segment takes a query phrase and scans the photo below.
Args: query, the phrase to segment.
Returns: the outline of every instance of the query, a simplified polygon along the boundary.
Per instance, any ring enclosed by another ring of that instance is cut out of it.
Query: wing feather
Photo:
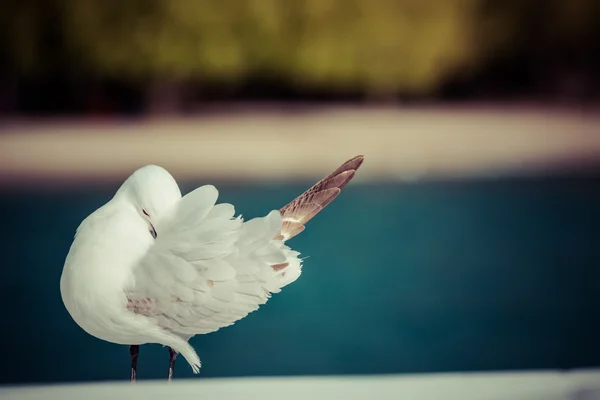
[[[134,269],[133,286],[127,289],[128,310],[154,319],[160,327],[185,338],[198,334],[211,332],[232,324],[265,303],[271,295],[298,278],[301,273],[300,253],[289,248],[283,242],[304,230],[305,224],[337,197],[342,189],[353,177],[363,160],[361,155],[348,161],[280,210],[273,210],[266,216],[245,221],[240,217],[234,218],[235,210],[232,204],[216,204],[218,192],[214,186],[203,186],[182,197],[172,214],[157,225],[158,236],[152,246]]]
[[[364,157],[360,155],[347,161],[330,174],[318,182],[302,194],[282,208],[280,210],[283,222],[280,233],[276,238],[285,241],[290,239],[303,231],[307,222],[309,221],[336,198],[344,187],[348,184],[364,161]]]

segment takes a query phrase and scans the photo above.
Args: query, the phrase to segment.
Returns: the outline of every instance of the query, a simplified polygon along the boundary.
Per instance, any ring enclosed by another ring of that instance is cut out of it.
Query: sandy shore
[[[134,121],[103,121],[61,120],[37,122],[33,121],[11,121],[0,126],[0,184],[19,183],[33,179],[45,181],[73,181],[93,179],[121,179],[140,166],[151,163],[162,165],[178,179],[198,178],[229,179],[267,179],[318,178],[352,156],[364,153],[366,161],[358,179],[412,179],[423,176],[449,176],[464,174],[484,174],[544,167],[559,163],[578,164],[596,162],[600,159],[600,116],[580,113],[515,109],[410,109],[406,110],[388,109],[369,110],[336,108],[327,110],[284,112],[265,111],[256,113],[220,114],[190,118],[159,118]]]

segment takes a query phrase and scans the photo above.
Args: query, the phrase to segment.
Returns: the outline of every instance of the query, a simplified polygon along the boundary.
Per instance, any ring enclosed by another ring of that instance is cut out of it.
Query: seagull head
[[[176,182],[169,172],[160,166],[152,165],[147,165],[137,170],[131,175],[127,179],[121,186],[115,195],[115,199],[122,201],[133,207],[136,212],[148,223],[149,231],[155,239],[158,235],[155,227],[158,221],[166,217],[177,203],[181,197],[181,192]]]

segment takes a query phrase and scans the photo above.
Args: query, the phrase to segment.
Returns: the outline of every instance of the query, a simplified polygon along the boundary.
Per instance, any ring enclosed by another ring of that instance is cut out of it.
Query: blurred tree
[[[361,88],[371,95],[387,95],[400,92],[421,94],[434,91],[439,83],[453,71],[472,66],[477,59],[478,45],[474,38],[478,0],[412,1],[377,0],[368,2],[357,0],[306,0],[305,5],[305,30],[295,54],[295,62],[291,67],[299,79],[313,83],[332,84]]]
[[[490,65],[508,66],[513,75],[519,75],[532,86],[529,90],[537,91],[546,96],[553,92],[557,94],[573,91],[586,91],[594,88],[592,80],[597,79],[600,68],[600,2],[596,0],[549,0],[539,1],[507,0],[503,1],[487,0],[482,8],[482,13],[486,15],[488,24],[483,28],[482,35],[486,37],[490,48],[489,55]],[[585,92],[574,95],[585,96]]]
[[[305,84],[337,87],[343,89],[360,89],[373,94],[393,94],[399,91],[420,93],[433,91],[449,71],[472,65],[477,55],[477,44],[473,34],[479,0],[372,0],[368,2],[357,0],[263,0],[243,2],[232,0],[175,1],[159,0],[106,0],[102,2],[72,2],[65,10],[65,28],[67,43],[74,59],[100,74],[124,76],[134,79],[202,79],[234,82],[253,74],[270,74],[301,85]]]
[[[490,60],[505,57],[543,69],[551,58],[556,66],[570,56],[596,66],[598,55],[589,55],[589,48],[598,49],[599,4],[598,0],[504,0],[247,0],[105,0],[101,1],[35,0],[7,0],[0,16],[0,55],[8,66],[22,76],[50,69],[67,71],[68,76],[99,77],[148,86],[151,99],[179,98],[189,82],[208,82],[226,87],[235,86],[255,77],[274,79],[299,88],[315,88],[335,92],[360,92],[377,98],[401,94],[432,95],[450,77],[467,76]]]
[[[27,110],[33,105],[46,104],[49,111],[65,108],[72,108],[77,101],[68,89],[69,75],[71,64],[65,50],[64,34],[62,24],[64,13],[62,12],[63,0],[4,0],[0,9],[0,107],[8,111]]]
[[[4,73],[11,73],[38,74],[56,67],[59,62],[61,46],[59,42],[61,34],[61,17],[59,1],[55,0],[42,1],[30,0],[6,0],[3,4],[0,13],[0,59],[2,63],[0,68],[5,69]]]
[[[195,76],[219,77],[236,76],[242,73],[245,65],[237,37],[231,29],[236,23],[236,10],[227,6],[228,0],[178,1],[154,0],[131,0],[124,2],[117,0],[108,0],[100,2],[89,1],[73,2],[65,11],[65,28],[67,45],[72,53],[83,65],[102,74],[113,75],[134,79],[145,79],[151,77],[187,78]]]

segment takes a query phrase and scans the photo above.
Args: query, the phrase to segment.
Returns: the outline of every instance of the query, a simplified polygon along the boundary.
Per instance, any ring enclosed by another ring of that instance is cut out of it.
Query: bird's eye
[[[142,209],[142,211],[144,214],[145,215],[148,217],[150,217],[150,216],[146,210],[144,209]]]

